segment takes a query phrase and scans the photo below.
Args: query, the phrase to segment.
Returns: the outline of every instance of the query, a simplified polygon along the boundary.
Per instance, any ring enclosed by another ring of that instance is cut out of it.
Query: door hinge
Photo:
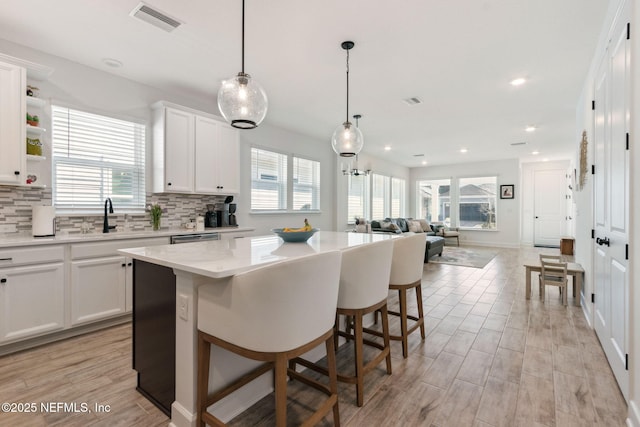
[[[596,111],[595,110],[595,100],[592,100],[592,110]]]
[[[628,260],[629,258],[629,246],[627,243],[625,246],[625,260]]]
[[[628,370],[629,366],[628,361],[628,354],[625,354],[625,370]]]
[[[595,303],[595,295],[593,292],[591,295],[591,302],[594,303]]]
[[[627,23],[627,37],[626,37],[628,41],[630,38],[630,23]]]
[[[591,232],[591,238],[594,239],[595,237],[595,229],[592,229]]]
[[[595,165],[592,165],[592,174],[595,175]]]
[[[629,134],[627,131],[626,136],[626,150],[629,150]]]

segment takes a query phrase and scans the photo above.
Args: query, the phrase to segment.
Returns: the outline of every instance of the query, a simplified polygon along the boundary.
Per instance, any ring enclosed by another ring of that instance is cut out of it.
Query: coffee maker
[[[217,215],[215,211],[215,205],[213,204],[207,204],[207,211],[205,215],[205,228],[213,228],[218,226],[217,217]]]
[[[217,226],[220,227],[237,226],[236,220],[235,218],[236,204],[230,204],[233,200],[233,196],[227,196],[223,203],[216,203],[216,212]],[[231,215],[233,218],[233,225],[230,220],[230,219]],[[232,208],[233,212],[230,212]],[[233,208],[230,206],[233,205]]]

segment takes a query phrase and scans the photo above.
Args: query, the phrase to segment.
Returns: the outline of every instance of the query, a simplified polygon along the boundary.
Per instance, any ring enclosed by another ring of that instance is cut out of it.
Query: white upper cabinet
[[[0,184],[19,185],[26,181],[26,125],[26,70],[22,67],[0,61],[0,153]]]
[[[153,156],[153,168],[154,174],[153,192],[161,192],[207,194],[236,194],[239,188],[239,132],[214,116],[165,102],[154,103]]]

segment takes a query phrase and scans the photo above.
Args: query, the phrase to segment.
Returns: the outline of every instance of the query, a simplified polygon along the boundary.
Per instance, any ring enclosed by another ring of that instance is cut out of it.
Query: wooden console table
[[[567,275],[573,276],[574,293],[574,301],[576,306],[581,306],[580,296],[584,271],[583,267],[578,263],[567,263]],[[531,291],[531,272],[541,272],[541,265],[539,260],[533,262],[525,263],[524,266],[526,270],[526,290],[525,294],[527,299],[530,299]]]

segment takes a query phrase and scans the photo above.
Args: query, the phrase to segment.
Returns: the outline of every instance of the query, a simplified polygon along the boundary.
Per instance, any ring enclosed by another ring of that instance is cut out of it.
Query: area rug
[[[498,252],[494,250],[475,247],[463,247],[445,246],[443,250],[442,256],[435,255],[429,259],[429,263],[437,263],[464,266],[478,268],[482,268],[488,264],[497,254]]]

